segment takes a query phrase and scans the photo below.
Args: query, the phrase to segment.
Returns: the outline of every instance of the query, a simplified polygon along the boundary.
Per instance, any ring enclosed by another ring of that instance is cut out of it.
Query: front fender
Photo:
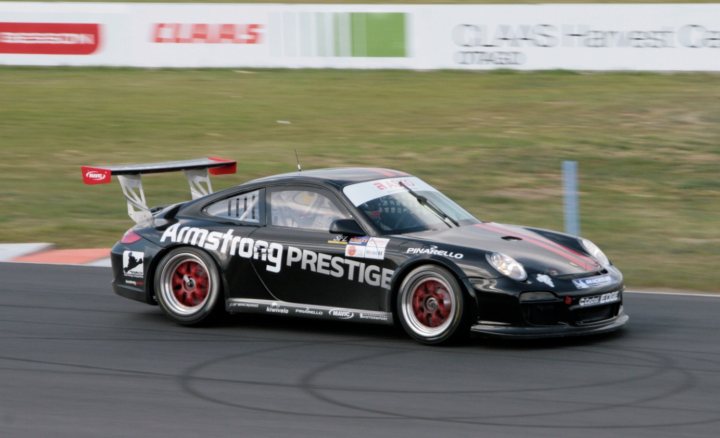
[[[456,277],[463,288],[466,295],[472,299],[474,305],[477,305],[477,298],[475,290],[469,280],[469,276],[458,263],[446,257],[434,255],[418,255],[408,259],[399,266],[396,269],[391,280],[391,288],[387,298],[386,309],[392,309],[393,313],[396,311],[396,297],[402,282],[409,272],[415,268],[422,265],[434,265],[442,267],[450,271]]]

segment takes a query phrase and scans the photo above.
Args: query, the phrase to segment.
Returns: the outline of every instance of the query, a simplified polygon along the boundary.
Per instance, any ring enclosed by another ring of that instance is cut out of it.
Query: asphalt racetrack
[[[395,329],[380,326],[306,321],[269,316],[235,317],[216,327],[197,329],[180,327],[165,319],[158,308],[116,297],[110,290],[111,273],[108,268],[0,264],[0,437],[430,437],[718,437],[720,428],[720,297],[626,294],[626,308],[632,320],[622,333],[598,338],[534,342],[518,342],[478,339],[457,347],[426,347],[415,343]]]

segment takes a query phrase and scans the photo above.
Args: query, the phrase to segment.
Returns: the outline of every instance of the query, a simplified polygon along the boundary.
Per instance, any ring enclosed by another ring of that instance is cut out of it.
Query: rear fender
[[[174,249],[186,246],[198,250],[198,249],[204,252],[210,256],[215,264],[221,280],[222,291],[224,299],[227,300],[229,288],[219,260],[212,252],[206,251],[196,246],[190,246],[178,244],[161,248],[150,257],[150,264],[148,267],[146,277],[145,290],[148,297],[148,302],[152,304],[157,304],[157,300],[155,298],[154,282],[156,272],[160,262],[165,256],[169,252]]]

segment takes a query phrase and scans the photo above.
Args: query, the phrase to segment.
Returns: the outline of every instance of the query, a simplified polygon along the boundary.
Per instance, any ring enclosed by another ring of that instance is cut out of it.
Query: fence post
[[[580,234],[579,211],[577,173],[578,166],[576,161],[563,161],[562,169],[563,173],[564,209],[564,224],[566,233],[579,236]]]

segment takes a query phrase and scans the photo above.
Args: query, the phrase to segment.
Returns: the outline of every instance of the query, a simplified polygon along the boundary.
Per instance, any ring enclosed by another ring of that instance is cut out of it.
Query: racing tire
[[[456,278],[447,269],[434,265],[424,265],[414,269],[402,280],[397,296],[397,312],[400,323],[407,334],[420,343],[432,345],[441,344],[447,344],[465,338],[469,333],[470,321],[467,303],[463,290]]]
[[[163,257],[157,268],[154,281],[156,299],[165,314],[174,321],[182,325],[191,326],[207,324],[217,319],[224,312],[220,278],[217,267],[213,259],[206,253],[198,249],[183,247],[172,250]]]

